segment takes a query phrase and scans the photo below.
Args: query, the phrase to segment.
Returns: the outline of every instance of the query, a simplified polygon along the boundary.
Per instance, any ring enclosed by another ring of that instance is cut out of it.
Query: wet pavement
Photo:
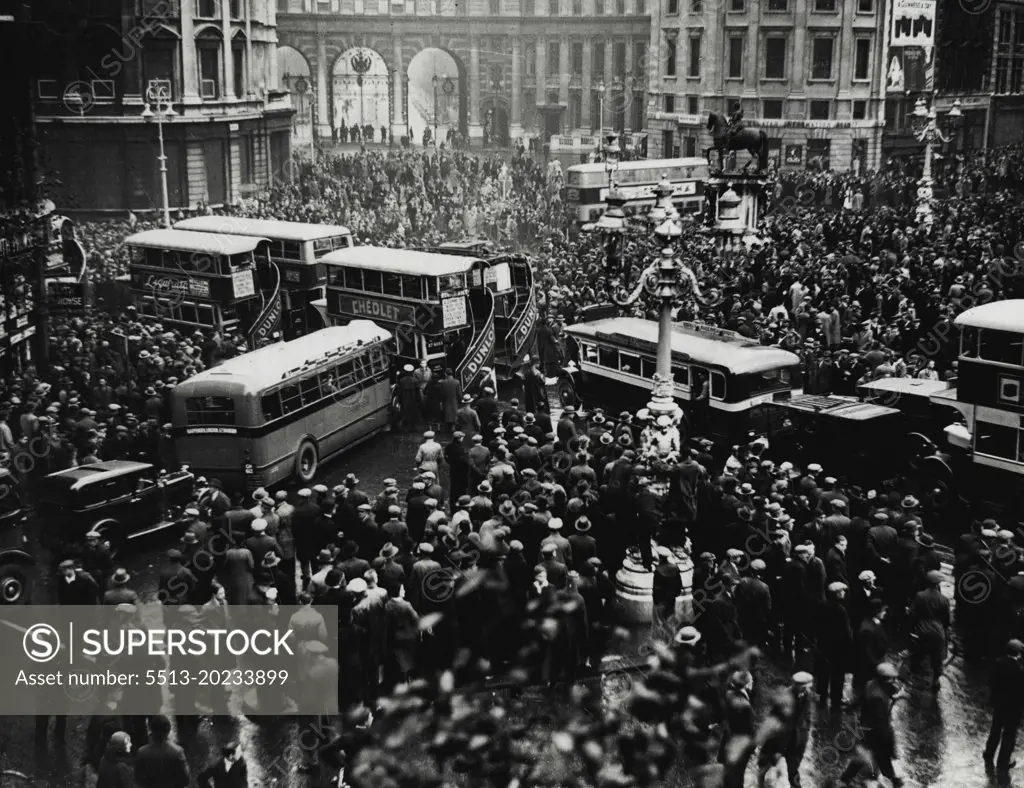
[[[911,682],[904,699],[897,703],[895,713],[901,767],[909,786],[971,788],[993,785],[1024,785],[1024,765],[1000,784],[987,776],[980,757],[990,723],[986,662],[977,658],[965,660],[962,648],[956,642],[938,695]],[[219,745],[233,738],[241,742],[249,763],[250,785],[303,788],[320,783],[297,770],[301,761],[298,722],[284,719],[241,719],[212,722],[205,718],[196,736],[178,738],[185,747],[194,773],[217,756]],[[86,720],[70,719],[64,748],[51,741],[45,749],[35,749],[33,718],[8,717],[0,723],[0,763],[4,769],[14,769],[29,775],[37,788],[52,788],[83,785],[82,753]],[[368,494],[375,496],[384,477],[394,476],[405,489],[414,475],[412,460],[420,436],[388,434],[357,448],[325,467],[322,481],[329,485],[339,483],[349,471],[356,473]],[[822,785],[826,778],[841,772],[860,734],[854,712],[848,710],[840,720],[817,719],[801,771],[804,787]],[[604,677],[587,679],[600,682],[608,703],[619,703],[643,668],[650,649],[651,633],[638,631],[606,661]],[[166,533],[134,546],[122,562],[133,576],[131,585],[145,597],[155,597],[157,570],[162,553],[177,542],[177,535]],[[761,710],[773,691],[787,681],[792,669],[768,658],[757,669],[756,705]],[[533,704],[532,712],[541,714],[549,703],[539,691],[530,691],[518,703]],[[35,602],[48,602],[48,589],[37,583]],[[316,731],[306,731],[301,738],[308,746],[318,741]],[[550,747],[550,737],[537,730],[538,748]],[[681,771],[667,784],[688,785],[687,776]],[[952,579],[947,565],[945,592],[952,597]],[[6,778],[0,788],[18,787],[19,782]]]

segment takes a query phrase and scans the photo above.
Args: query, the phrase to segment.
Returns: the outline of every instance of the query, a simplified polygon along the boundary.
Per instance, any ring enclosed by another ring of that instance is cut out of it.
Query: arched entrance
[[[338,133],[339,141],[379,141],[382,127],[391,128],[389,72],[387,63],[377,51],[363,47],[356,47],[343,52],[335,62],[333,70],[333,105],[332,122]],[[353,135],[358,127],[362,135],[364,127],[369,127],[365,133],[365,139]]]
[[[292,138],[294,147],[307,146],[312,143],[312,120],[315,97],[309,64],[301,53],[291,46],[280,46],[277,51],[279,88],[291,93],[291,100],[295,113],[292,120]]]
[[[484,144],[508,147],[510,143],[509,110],[510,110],[508,98],[496,95],[483,98],[481,102],[481,117],[483,129]]]
[[[408,117],[410,137],[415,144],[422,144],[425,130],[430,128],[431,138],[439,142],[446,142],[450,129],[466,136],[466,100],[465,81],[459,64],[452,55],[440,49],[430,48],[422,51],[412,58],[408,68]]]

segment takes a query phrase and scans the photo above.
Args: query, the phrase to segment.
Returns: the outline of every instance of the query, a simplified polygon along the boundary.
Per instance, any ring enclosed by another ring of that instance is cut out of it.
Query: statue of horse
[[[738,133],[730,137],[728,120],[724,116],[710,111],[707,123],[707,129],[711,134],[714,142],[714,146],[705,150],[705,156],[710,164],[710,153],[712,149],[718,153],[720,170],[724,165],[725,154],[729,151],[739,151],[744,150],[751,154],[751,158],[744,167],[745,172],[757,159],[757,171],[761,172],[768,168],[768,137],[764,131],[745,128]]]

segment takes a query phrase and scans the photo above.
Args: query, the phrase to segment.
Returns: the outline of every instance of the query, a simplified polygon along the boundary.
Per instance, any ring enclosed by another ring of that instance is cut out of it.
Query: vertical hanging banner
[[[892,0],[892,8],[886,70],[886,93],[927,92],[932,91],[935,46],[936,4],[933,0]]]

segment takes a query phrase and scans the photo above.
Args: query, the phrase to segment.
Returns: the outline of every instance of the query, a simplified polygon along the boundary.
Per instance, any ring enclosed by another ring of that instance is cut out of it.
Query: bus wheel
[[[578,404],[578,399],[572,385],[567,382],[561,382],[558,387],[558,394],[561,405],[564,409],[574,409]]]
[[[306,483],[313,481],[317,472],[319,463],[317,450],[314,444],[308,440],[304,440],[300,445],[296,455],[296,461],[295,474],[299,481]]]

